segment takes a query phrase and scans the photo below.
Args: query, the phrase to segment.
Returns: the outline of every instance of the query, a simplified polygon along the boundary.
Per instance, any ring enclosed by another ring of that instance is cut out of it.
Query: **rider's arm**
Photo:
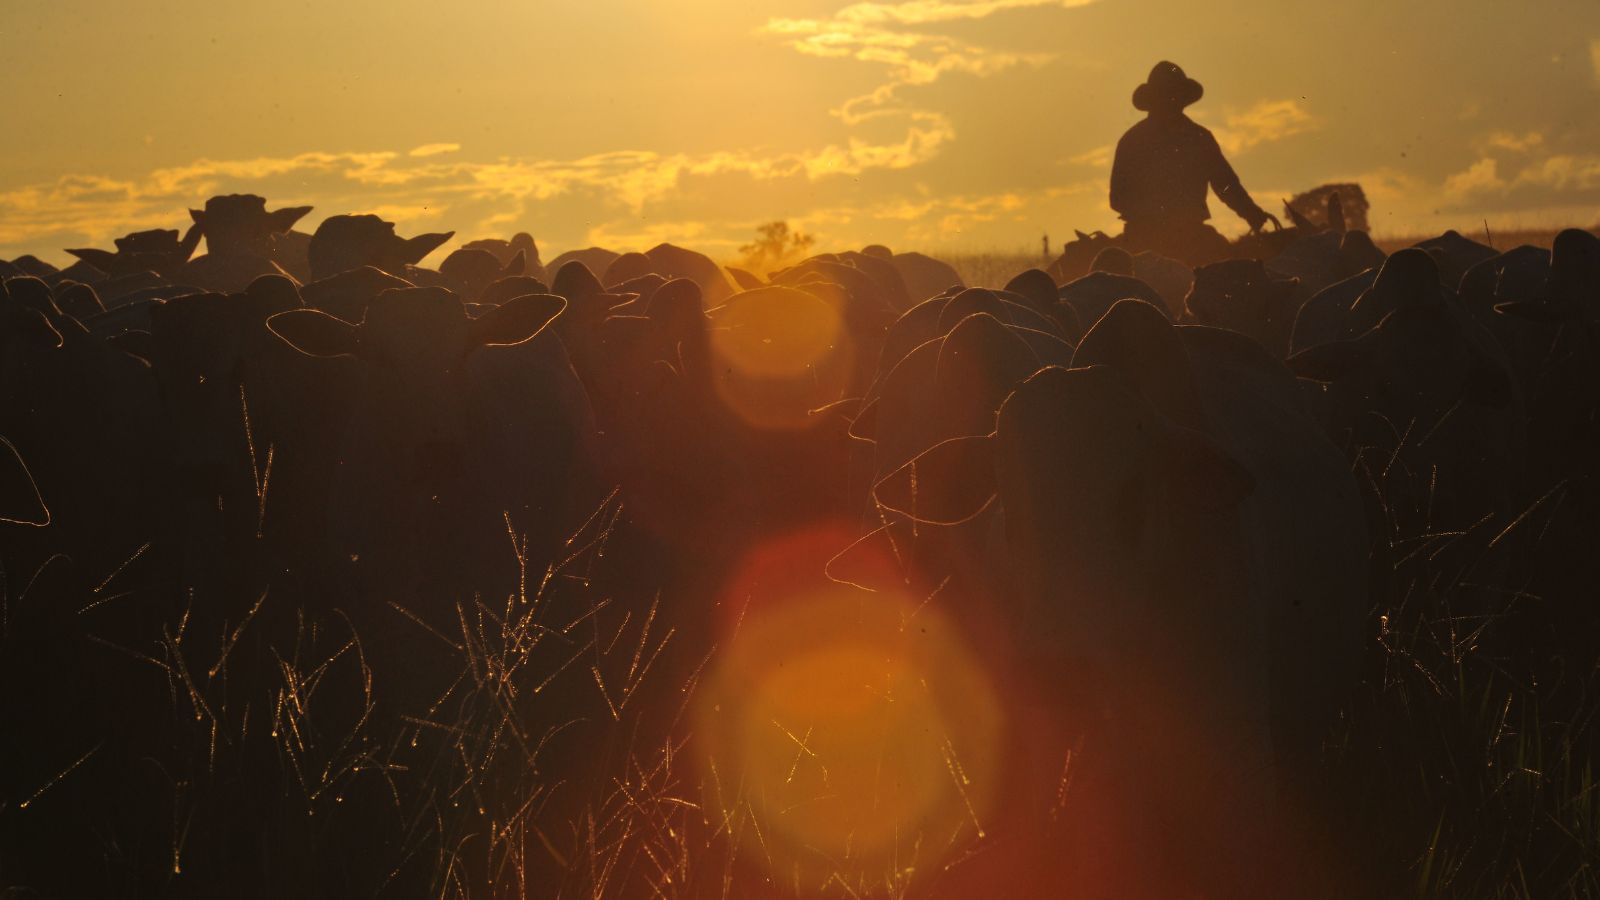
[[[1210,172],[1209,181],[1220,200],[1249,224],[1252,229],[1258,229],[1271,217],[1256,204],[1242,185],[1236,173],[1227,161],[1214,137],[1208,130],[1205,134],[1206,152],[1212,161],[1208,167]]]

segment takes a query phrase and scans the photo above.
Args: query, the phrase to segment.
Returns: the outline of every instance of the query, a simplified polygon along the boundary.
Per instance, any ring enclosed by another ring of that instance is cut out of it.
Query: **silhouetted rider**
[[[1174,63],[1162,61],[1153,68],[1146,82],[1133,91],[1133,106],[1149,114],[1125,134],[1117,145],[1111,176],[1110,205],[1125,221],[1124,240],[1130,250],[1151,250],[1196,265],[1225,257],[1228,242],[1206,223],[1210,215],[1205,196],[1209,185],[1223,202],[1248,223],[1252,231],[1258,231],[1269,221],[1278,226],[1277,218],[1262,210],[1247,194],[1211,132],[1184,115],[1183,109],[1201,99],[1203,88]]]

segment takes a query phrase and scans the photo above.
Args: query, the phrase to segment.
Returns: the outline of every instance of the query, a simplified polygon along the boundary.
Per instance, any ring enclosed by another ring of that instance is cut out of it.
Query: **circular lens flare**
[[[809,412],[839,399],[850,380],[851,357],[849,340],[839,308],[818,296],[788,287],[772,286],[738,293],[713,312],[712,348],[718,393],[724,403],[748,423],[766,429],[798,429],[816,422]]]
[[[696,730],[708,802],[734,829],[748,826],[764,850],[752,856],[770,862],[774,874],[885,884],[903,883],[915,870],[934,871],[947,852],[983,835],[985,819],[997,797],[1004,729],[997,692],[990,678],[951,623],[933,606],[823,582],[803,584],[791,597],[754,599],[726,639],[720,661],[697,696]]]

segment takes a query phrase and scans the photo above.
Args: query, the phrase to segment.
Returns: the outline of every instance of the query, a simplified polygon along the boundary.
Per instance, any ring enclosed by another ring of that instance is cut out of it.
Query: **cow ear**
[[[1530,301],[1509,301],[1497,304],[1493,307],[1497,314],[1539,323],[1554,324],[1569,321],[1574,317],[1566,311],[1557,309],[1551,303]]]
[[[267,214],[270,230],[274,232],[288,232],[306,215],[312,211],[313,206],[301,206],[297,207],[288,207],[276,210]]]
[[[1169,486],[1175,498],[1187,505],[1208,512],[1222,511],[1238,505],[1255,490],[1255,478],[1242,464],[1205,434],[1187,428],[1172,427],[1161,443],[1161,458]]]
[[[419,264],[421,260],[448,241],[453,237],[454,231],[445,233],[434,233],[419,235],[405,241],[404,261],[413,265]]]
[[[155,348],[151,333],[145,330],[134,329],[121,332],[107,338],[106,343],[115,349],[134,357],[148,364],[153,363]]]
[[[282,341],[307,356],[326,358],[357,355],[359,347],[358,326],[316,309],[302,308],[279,313],[268,318],[266,324],[269,330]]]
[[[40,527],[48,525],[51,520],[50,513],[39,492],[36,484],[20,454],[9,440],[0,436],[0,522]]]
[[[859,409],[848,431],[848,436],[854,439],[875,444],[877,439],[877,429],[880,404],[879,399],[875,399]]]
[[[110,275],[115,266],[116,255],[108,251],[91,248],[67,249],[66,252],[87,264]]]
[[[1472,354],[1462,395],[1465,399],[1477,405],[1494,409],[1504,409],[1510,406],[1513,400],[1513,391],[1510,377],[1504,369],[1488,358],[1478,354]]]
[[[755,290],[766,285],[758,276],[746,270],[731,266],[726,268],[740,290]]]
[[[18,331],[28,337],[38,339],[56,349],[62,348],[65,342],[63,334],[47,316],[32,307],[23,307],[21,311],[22,315],[22,323]],[[77,321],[68,317],[62,321]]]
[[[952,438],[932,447],[884,477],[873,487],[873,496],[879,506],[903,514],[919,524],[958,525],[977,517],[993,504],[997,491],[994,463],[994,444],[991,435]]]
[[[193,209],[189,209],[189,213],[194,224],[203,226],[204,222],[204,211]]]
[[[188,260],[197,248],[203,235],[203,229],[198,222],[193,224],[188,228],[180,242],[178,253],[176,259],[180,263]]]
[[[1346,378],[1367,363],[1370,353],[1366,345],[1354,340],[1331,342],[1310,347],[1289,357],[1286,362],[1291,371],[1297,376],[1324,383],[1336,381]]]
[[[501,278],[523,275],[527,272],[527,259],[525,251],[519,249],[515,255],[506,265],[499,274]]]
[[[499,346],[520,344],[533,338],[559,316],[566,307],[566,299],[553,295],[532,294],[515,298],[487,310],[469,325],[469,346]]]
[[[1313,232],[1318,230],[1312,223],[1291,204],[1288,200],[1284,200],[1283,203],[1286,213],[1290,219],[1292,226],[1301,230],[1308,232]]]

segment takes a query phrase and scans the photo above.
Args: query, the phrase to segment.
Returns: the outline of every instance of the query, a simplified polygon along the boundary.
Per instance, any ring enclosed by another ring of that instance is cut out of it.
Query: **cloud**
[[[1591,41],[1590,48],[1591,61],[1594,71],[1596,84],[1600,86],[1600,38],[1596,38]]]
[[[1537,189],[1553,192],[1583,192],[1600,190],[1600,154],[1554,154],[1526,164],[1508,179],[1500,176],[1498,160],[1491,157],[1480,158],[1465,170],[1447,177],[1444,186],[1445,193],[1453,199],[1465,199],[1474,195],[1493,194],[1505,195],[1522,189]]]
[[[1561,191],[1589,191],[1600,187],[1600,155],[1556,154],[1521,170],[1512,182],[1512,187],[1531,186]]]
[[[202,159],[123,180],[94,174],[66,175],[54,181],[0,190],[0,247],[97,244],[133,230],[186,226],[187,208],[201,205],[207,197],[224,192],[253,192],[269,197],[274,204],[312,202],[325,212],[374,211],[404,226],[420,220],[437,220],[450,210],[453,227],[488,233],[524,219],[535,202],[579,196],[604,217],[640,217],[649,206],[679,195],[684,179],[730,176],[759,181],[798,179],[812,183],[874,171],[909,169],[933,157],[952,134],[948,122],[935,114],[911,114],[903,137],[879,143],[857,138],[798,152],[721,151],[703,154],[668,154],[639,150],[606,152],[568,160],[508,158],[486,161],[436,159],[459,145],[434,143],[408,152],[307,152],[291,156],[225,160]],[[476,222],[455,219],[476,213]]]
[[[898,93],[903,87],[931,85],[952,71],[983,78],[1020,65],[1041,65],[1054,58],[1054,54],[1001,50],[972,44],[949,35],[921,30],[921,26],[980,20],[1000,12],[1028,8],[1069,8],[1087,5],[1095,0],[979,0],[975,2],[949,2],[945,0],[907,0],[897,3],[861,2],[847,5],[826,18],[771,18],[757,33],[781,38],[792,48],[804,54],[827,58],[850,58],[887,69],[887,80],[870,92],[846,100],[831,112],[849,125],[873,118],[914,112],[899,101]]]
[[[907,25],[918,25],[984,18],[998,11],[1027,7],[1054,6],[1066,8],[1085,5],[1093,0],[969,0],[965,2],[949,2],[945,0],[907,0],[897,3],[858,2],[843,8],[833,16],[838,21],[866,23],[885,23],[890,22]]]
[[[1212,129],[1225,154],[1232,155],[1242,153],[1256,146],[1277,141],[1314,130],[1320,123],[1296,100],[1263,100],[1242,111],[1227,111],[1223,124]]]
[[[546,214],[551,201],[568,200],[562,209],[581,215],[591,236],[627,243],[693,225],[704,212],[691,206],[686,186],[698,178],[814,185],[867,173],[909,171],[938,157],[957,136],[948,115],[908,103],[899,94],[903,89],[930,85],[952,72],[983,78],[1016,66],[1042,64],[1053,55],[981,46],[942,32],[940,27],[981,20],[1014,10],[1078,7],[1094,0],[906,0],[850,3],[822,18],[773,18],[757,31],[805,55],[852,59],[884,70],[884,81],[868,93],[846,99],[831,112],[852,130],[833,142],[798,150],[739,149],[693,154],[637,149],[605,152],[569,159],[519,157],[477,160],[461,158],[459,142],[433,142],[403,150],[352,152],[310,151],[289,156],[225,160],[203,159],[122,179],[89,174],[0,190],[0,248],[94,245],[134,229],[184,226],[186,210],[216,193],[248,191],[265,195],[274,203],[313,203],[320,213],[381,210],[403,228],[425,219],[473,234],[498,233]],[[890,201],[870,214],[905,221],[906,211],[926,206],[944,233],[1007,215],[1006,200],[957,198],[946,201]],[[710,235],[701,222],[693,234]],[[749,193],[723,190],[723,196]]]
[[[139,178],[121,179],[91,174],[69,174],[51,182],[28,185],[0,191],[0,247],[60,237],[95,242],[130,231],[158,227],[185,227],[188,218],[186,208],[199,205],[215,193],[282,181],[289,175],[301,181],[333,182],[334,194],[350,192],[349,182],[373,181],[398,155],[393,153],[342,153],[310,152],[289,157],[234,160],[199,159],[186,165],[156,169]]]
[[[810,218],[836,235],[862,235],[871,223],[887,224],[933,239],[989,222],[1006,222],[1041,211],[1055,194],[1020,193],[1010,185],[994,194],[931,199],[927,190],[907,191],[908,178],[892,174],[912,172],[945,154],[958,135],[951,117],[912,92],[957,74],[983,79],[1016,67],[1044,65],[1054,54],[991,44],[1000,38],[970,39],[972,24],[1027,10],[1061,10],[1088,5],[1096,0],[848,0],[823,16],[768,19],[756,34],[805,56],[850,60],[879,76],[865,94],[838,97],[830,112],[846,129],[834,139],[802,147],[750,147],[695,153],[624,149],[559,159],[524,156],[473,159],[461,155],[462,145],[452,140],[357,152],[318,150],[276,157],[202,159],[131,175],[72,174],[41,183],[0,183],[0,256],[29,251],[49,255],[64,246],[102,246],[130,230],[187,225],[187,209],[218,193],[249,192],[267,196],[272,206],[310,204],[317,210],[301,227],[313,227],[321,216],[345,212],[378,212],[406,233],[425,223],[429,229],[454,228],[464,238],[523,229],[620,245],[650,244],[666,236],[737,247],[755,225],[751,202],[769,203],[761,222],[776,214]],[[882,201],[859,207],[843,206],[862,194]],[[854,181],[873,177],[871,192]]]
[[[1501,131],[1497,131],[1487,134],[1480,142],[1481,146],[1490,149],[1495,149],[1518,153],[1524,153],[1537,147],[1544,143],[1544,135],[1537,131],[1531,131],[1522,135]]]
[[[815,209],[793,218],[791,223],[801,230],[818,235],[826,246],[857,246],[888,239],[886,233],[926,247],[951,246],[971,243],[966,233],[984,224],[1021,216],[1042,222],[1061,217],[1064,202],[1087,195],[1103,195],[1108,188],[1104,179],[1092,179],[1039,191],[1027,192],[1005,191],[989,194],[895,196],[868,204],[835,206]]]
[[[1068,158],[1066,162],[1075,165],[1087,166],[1094,168],[1109,168],[1113,160],[1114,152],[1114,146],[1110,144],[1105,144]]]
[[[409,151],[408,156],[419,158],[458,152],[461,148],[460,144],[447,142],[423,144]]]
[[[1490,157],[1485,157],[1476,161],[1465,170],[1448,176],[1444,181],[1443,190],[1446,196],[1453,199],[1463,199],[1472,195],[1492,191],[1503,191],[1508,185],[1499,175],[1497,159]]]
[[[1536,158],[1528,158],[1513,167],[1505,159],[1488,156],[1476,160],[1464,170],[1446,177],[1440,192],[1445,202],[1441,209],[1444,214],[1481,214],[1514,215],[1516,221],[1527,223],[1529,215],[1539,222],[1569,224],[1576,219],[1592,219],[1594,207],[1600,203],[1600,154],[1570,153],[1552,153]]]

